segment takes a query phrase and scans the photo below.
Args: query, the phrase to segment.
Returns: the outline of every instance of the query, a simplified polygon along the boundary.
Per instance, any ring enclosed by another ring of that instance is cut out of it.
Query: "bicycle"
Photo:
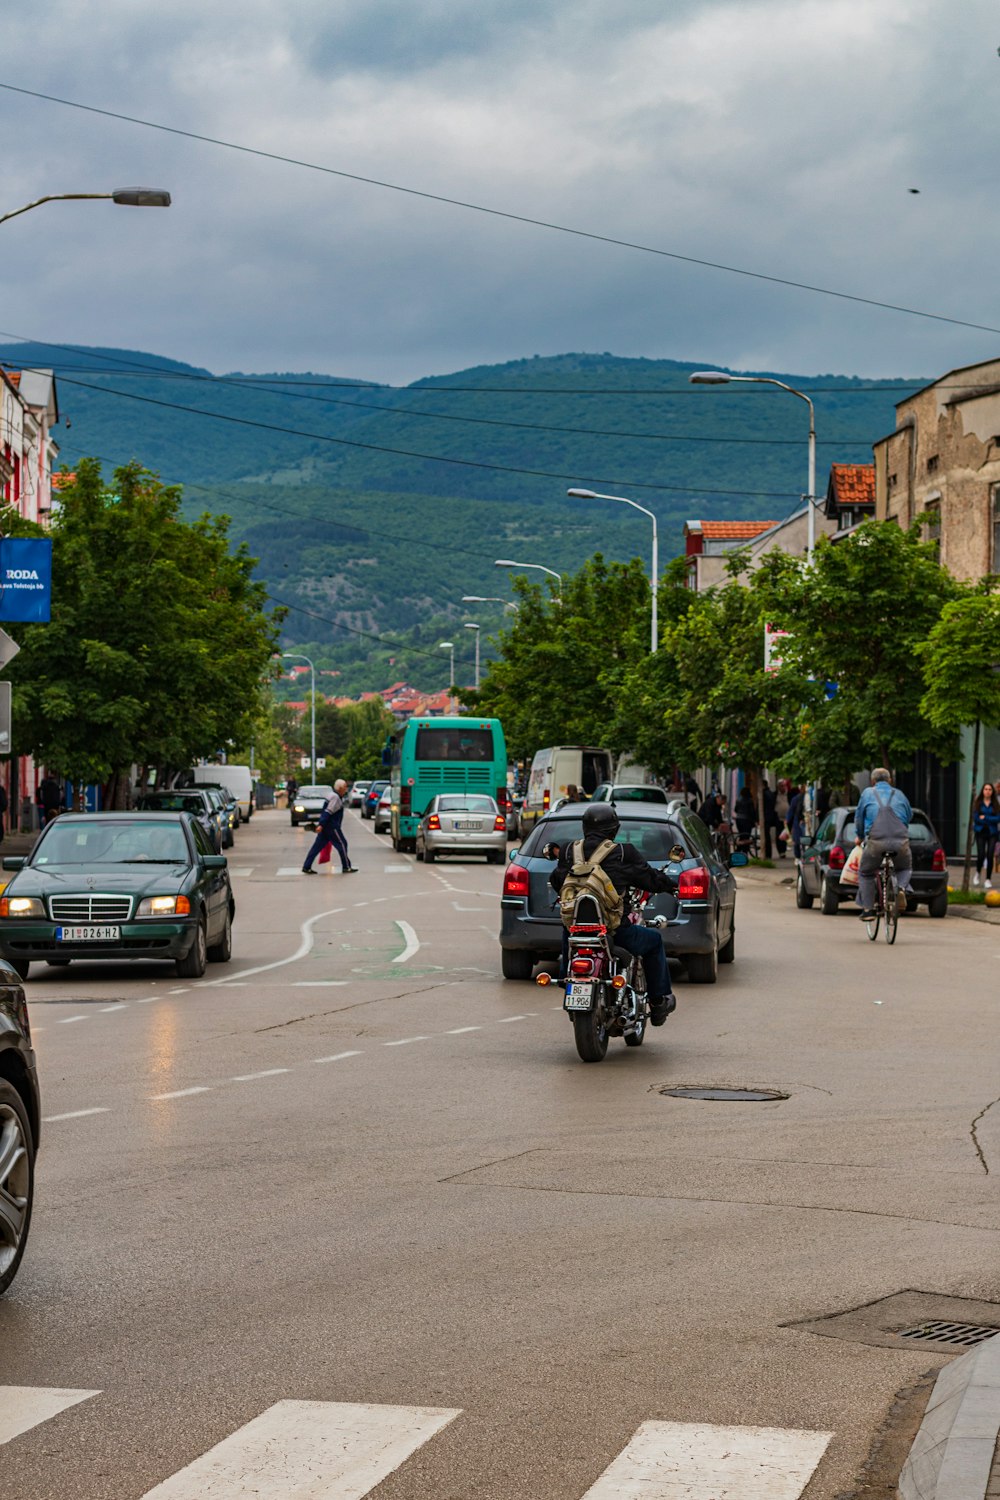
[[[875,878],[875,915],[864,923],[869,941],[876,941],[879,931],[880,921],[884,920],[885,941],[890,945],[894,943],[897,935],[899,915],[899,890],[892,853],[886,851]]]

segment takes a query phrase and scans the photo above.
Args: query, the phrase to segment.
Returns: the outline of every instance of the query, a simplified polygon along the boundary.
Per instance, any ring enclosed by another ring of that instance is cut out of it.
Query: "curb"
[[[958,917],[964,919],[976,921],[992,925],[1000,925],[1000,910],[991,910],[984,907],[955,905],[949,905],[948,917]]]
[[[928,1406],[900,1475],[898,1491],[901,1500],[982,1500],[999,1492],[991,1480],[1000,1425],[1000,1336],[995,1336],[944,1368],[937,1377]]]

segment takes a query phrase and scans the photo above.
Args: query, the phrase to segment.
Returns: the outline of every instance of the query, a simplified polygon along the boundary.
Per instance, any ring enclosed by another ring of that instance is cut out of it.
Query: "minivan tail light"
[[[710,889],[710,877],[708,869],[702,866],[682,870],[679,877],[677,894],[681,900],[700,899],[707,899]]]
[[[407,816],[411,814],[412,806],[412,789],[408,786],[403,786],[400,788],[399,803],[399,810],[402,815]]]
[[[844,868],[847,857],[845,850],[839,845],[834,844],[830,849],[828,861],[830,869],[837,870]]]
[[[497,789],[496,796],[497,803],[501,810],[505,812],[509,812],[512,806],[512,801],[510,792],[507,786],[505,785]]]
[[[549,788],[545,788],[543,793],[542,806],[543,813],[548,812],[550,808],[551,794]]]
[[[528,871],[525,867],[512,862],[507,868],[504,879],[502,895],[506,897],[527,897],[529,893],[530,879]]]
[[[932,870],[936,872],[944,872],[947,868],[947,860],[944,848],[939,846],[933,851],[931,866]]]
[[[435,813],[430,815],[427,822],[427,829],[430,831],[440,831],[441,827],[439,815]]]

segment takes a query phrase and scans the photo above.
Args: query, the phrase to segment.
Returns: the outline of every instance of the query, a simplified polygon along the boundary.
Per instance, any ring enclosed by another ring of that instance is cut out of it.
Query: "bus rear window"
[[[491,762],[493,758],[493,732],[487,728],[468,729],[442,727],[420,728],[416,736],[415,759],[419,762]]]

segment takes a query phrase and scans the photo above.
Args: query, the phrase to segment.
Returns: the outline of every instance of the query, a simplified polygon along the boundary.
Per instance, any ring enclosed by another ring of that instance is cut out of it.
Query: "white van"
[[[574,784],[588,799],[599,785],[612,779],[613,759],[611,752],[598,748],[582,746],[557,746],[538,750],[533,759],[520,817],[520,837],[524,837],[536,821],[567,795],[567,788]]]
[[[217,784],[227,787],[238,800],[241,820],[249,821],[255,808],[254,783],[249,766],[230,764],[203,765],[194,767],[191,774],[194,784]]]

